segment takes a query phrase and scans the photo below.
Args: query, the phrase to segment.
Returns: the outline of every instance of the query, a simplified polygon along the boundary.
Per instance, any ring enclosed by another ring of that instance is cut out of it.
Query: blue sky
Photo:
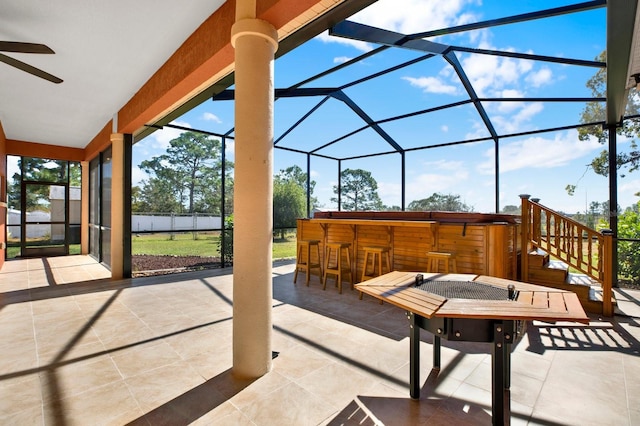
[[[500,140],[500,206],[519,204],[518,194],[529,193],[551,208],[570,213],[583,212],[589,202],[608,200],[608,180],[586,169],[586,164],[604,148],[595,141],[579,141],[575,129]],[[606,9],[602,9],[450,35],[429,40],[445,44],[592,60],[606,48]],[[406,153],[406,203],[429,196],[435,192],[459,195],[464,202],[480,212],[492,212],[495,204],[494,142],[482,142]],[[585,83],[598,69],[457,52],[457,56],[480,97],[591,97]],[[344,91],[376,121],[469,98],[459,80],[444,58],[437,56],[373,80],[349,88]],[[572,4],[560,1],[473,1],[382,0],[354,16],[350,20],[406,34],[421,32]],[[381,125],[404,149],[483,137],[488,133],[475,109],[470,104]],[[285,88],[378,46],[329,36],[324,33],[277,60],[274,69],[276,87]],[[493,102],[483,104],[499,134],[523,132],[578,123],[584,103]],[[303,150],[313,149],[361,127],[365,124],[341,102],[332,99],[277,144]],[[370,171],[378,183],[378,193],[386,205],[400,205],[401,172],[399,154],[342,162],[342,168],[361,168]],[[335,87],[425,54],[404,49],[388,49],[343,70],[303,87]],[[176,120],[174,124],[223,134],[233,127],[233,103],[229,101],[208,101]],[[370,129],[334,144],[320,152],[334,157],[355,156],[391,150],[388,144]],[[330,202],[337,179],[338,165],[335,161],[311,158],[311,176],[316,182],[315,194],[324,208],[337,208]],[[178,130],[167,129],[155,132],[134,146],[134,185],[146,177],[137,167],[142,160],[161,154],[170,140],[180,135]],[[275,135],[276,139],[307,111],[319,102],[321,98],[279,99],[275,105]],[[640,171],[619,180],[619,204],[624,208],[638,201],[634,194],[640,190]],[[306,156],[276,149],[274,155],[274,172],[296,164],[306,170]],[[566,184],[579,184],[575,196],[569,196],[565,190]],[[619,151],[627,150],[630,142],[619,138]],[[229,160],[233,160],[234,143],[228,145]]]

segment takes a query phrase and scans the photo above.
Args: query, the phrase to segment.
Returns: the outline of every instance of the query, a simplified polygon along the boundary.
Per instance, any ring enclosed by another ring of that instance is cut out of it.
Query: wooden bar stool
[[[427,252],[426,256],[427,258],[427,262],[428,272],[439,272],[440,261],[444,262],[444,273],[457,273],[457,268],[455,255],[451,253],[441,252]]]
[[[296,269],[294,275],[294,283],[296,283],[298,272],[300,270],[306,271],[306,285],[309,286],[310,276],[311,269],[316,268],[319,272],[319,278],[321,279],[323,274],[322,267],[322,258],[320,252],[320,240],[302,240],[297,242],[297,252]],[[316,251],[316,261],[312,262],[312,247],[315,247]]]
[[[366,246],[363,247],[364,253],[363,272],[362,270],[361,282],[383,274],[382,257],[384,254],[386,261],[387,272],[390,272],[391,268],[390,256],[388,247]],[[371,256],[372,264],[372,269],[371,274],[367,274],[369,258]],[[362,299],[364,293],[360,292],[359,299]],[[377,274],[375,273],[377,268]]]
[[[344,273],[348,273],[352,289],[354,286],[351,260],[350,255],[350,243],[333,242],[325,244],[325,255],[323,283],[323,290],[326,289],[327,276],[331,274],[336,276],[336,284],[338,287],[340,295],[342,292],[342,277]],[[334,252],[335,260],[335,266],[330,262],[332,250]],[[343,262],[343,253],[347,255],[345,257],[347,266],[344,270],[342,266]]]

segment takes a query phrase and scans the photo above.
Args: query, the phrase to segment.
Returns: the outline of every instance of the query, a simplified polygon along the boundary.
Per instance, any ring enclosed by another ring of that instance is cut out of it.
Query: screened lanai
[[[581,112],[591,103],[600,103],[605,111],[606,98],[594,95],[587,85],[588,80],[606,67],[606,59],[594,59],[606,49],[607,37],[612,46],[619,46],[606,31],[607,9],[605,2],[588,2],[544,9],[521,5],[471,24],[464,24],[412,33],[400,33],[368,25],[366,12],[355,16],[358,22],[347,19],[331,27],[329,34],[312,40],[278,58],[275,65],[275,156],[297,164],[306,171],[324,167],[333,171],[332,176],[317,184],[326,188],[336,184],[341,169],[365,168],[397,189],[398,196],[386,205],[402,209],[418,195],[406,192],[412,186],[411,175],[431,164],[456,158],[456,151],[473,152],[478,160],[459,166],[466,169],[449,171],[448,178],[473,181],[476,193],[481,179],[483,196],[493,202],[476,207],[482,211],[499,211],[506,204],[517,204],[518,190],[510,190],[510,197],[500,195],[507,188],[529,181],[542,182],[546,164],[539,164],[514,185],[511,162],[520,160],[514,157],[523,144],[540,144],[540,150],[561,150],[569,138],[577,139],[576,128],[606,125],[605,116],[594,122],[581,123]],[[213,102],[201,106],[224,118],[232,117],[234,91],[232,85],[213,96]],[[341,57],[342,62],[328,67],[344,49],[335,48],[336,53],[317,49],[327,39],[358,41],[364,48],[351,50],[352,57]],[[486,31],[517,35],[519,49],[509,45],[497,47],[476,40]],[[556,31],[555,43],[548,44],[522,34],[535,34],[551,27]],[[567,182],[555,182],[562,186],[575,182],[585,169],[566,173]],[[485,61],[495,68],[483,73],[476,66]],[[424,196],[447,189],[436,184]],[[233,129],[226,128],[216,133],[233,137]],[[507,74],[510,68],[521,70],[501,79],[494,75]],[[532,194],[545,199],[543,187]],[[611,183],[602,178],[600,183],[604,188]],[[539,162],[549,161],[551,157],[540,156]],[[584,39],[597,43],[584,47]],[[510,183],[501,182],[506,173]],[[327,207],[340,209],[335,202]]]
[[[456,188],[445,186],[446,180],[421,180],[413,177],[416,170],[441,171],[436,177],[471,182],[478,193],[489,200],[487,210],[496,210],[512,195],[501,195],[503,187],[516,194],[524,189],[513,176],[505,175],[522,152],[504,156],[525,143],[518,138],[539,134],[540,125],[523,130],[502,129],[510,124],[523,124],[515,119],[529,116],[524,114],[499,115],[501,104],[519,105],[506,99],[515,98],[532,100],[554,98],[553,93],[520,93],[504,86],[495,94],[483,90],[482,76],[464,59],[473,57],[505,57],[511,50],[528,55],[554,56],[591,62],[608,45],[607,113],[599,121],[612,128],[622,121],[629,69],[636,1],[591,2],[566,8],[548,20],[561,19],[565,25],[547,26],[557,31],[558,42],[565,40],[561,34],[582,34],[583,36],[607,33],[600,38],[605,45],[590,45],[589,51],[577,52],[579,35],[561,49],[528,46],[513,48],[518,38],[532,43],[541,30],[510,33],[514,42],[495,44],[474,37],[459,41],[455,33],[428,40],[440,45],[429,45],[428,52],[387,48],[367,56],[342,52],[322,60],[314,42],[323,42],[320,38],[307,43],[327,28],[334,28],[332,40],[345,39],[337,36],[344,18],[358,22],[353,14],[374,1],[331,2],[269,0],[224,2],[222,12],[215,14],[137,93],[138,86],[130,92],[135,94],[108,107],[104,118],[77,150],[68,150],[59,155],[67,160],[81,161],[83,178],[89,178],[90,163],[107,152],[113,166],[106,207],[114,220],[106,236],[112,250],[110,277],[115,285],[89,280],[77,287],[58,287],[45,268],[36,276],[43,290],[31,288],[29,271],[6,270],[16,274],[10,284],[27,284],[8,299],[12,306],[3,309],[3,318],[11,312],[9,327],[13,334],[19,329],[27,350],[12,341],[2,346],[17,362],[10,362],[7,379],[15,379],[8,390],[20,404],[20,418],[48,418],[92,423],[81,415],[102,417],[100,420],[154,422],[154,419],[167,421],[169,412],[183,414],[181,421],[209,420],[203,417],[211,412],[214,422],[222,410],[234,411],[231,420],[253,421],[263,415],[263,424],[281,423],[287,415],[295,414],[291,423],[302,424],[298,419],[306,419],[307,424],[324,424],[354,412],[351,401],[380,402],[396,413],[414,414],[416,405],[406,397],[404,381],[394,377],[410,366],[394,362],[393,368],[386,367],[389,360],[402,358],[407,352],[397,347],[405,335],[386,333],[386,328],[362,334],[343,324],[345,312],[355,313],[361,320],[352,323],[367,329],[388,306],[356,300],[356,293],[338,299],[337,293],[291,284],[291,268],[274,268],[270,256],[271,233],[269,185],[261,186],[272,178],[264,167],[256,174],[245,160],[253,155],[269,166],[271,149],[265,149],[265,140],[271,148],[275,142],[275,171],[292,163],[302,164],[321,189],[330,193],[334,183],[339,184],[340,171],[355,166],[374,171],[379,182],[386,184],[378,173],[388,170],[395,176],[388,193],[400,194],[384,204],[403,208],[414,198],[445,189],[458,192]],[[210,273],[195,276],[186,287],[169,280],[129,280],[126,262],[131,253],[125,242],[131,239],[129,189],[131,187],[131,150],[134,139],[140,140],[159,126],[199,128],[213,135],[229,135],[229,145],[235,144],[235,195],[245,222],[235,228],[242,238],[239,253],[243,256],[219,280],[210,280]],[[543,326],[520,365],[530,373],[529,362],[537,355],[546,369],[535,369],[542,373],[536,393],[528,394],[521,401],[538,404],[540,409],[513,409],[526,422],[566,423],[567,414],[578,423],[586,421],[633,423],[635,400],[624,386],[619,386],[635,367],[628,356],[637,345],[631,318],[613,333],[605,325],[603,334],[571,329],[582,336],[565,335],[562,328]],[[550,127],[571,130],[579,119],[567,123],[561,117],[578,114],[590,94],[583,88],[588,76],[601,67],[561,64],[560,70],[574,67],[584,70],[583,81],[558,79],[564,85],[575,85],[576,93],[571,95],[583,101],[539,102],[550,106],[544,110],[555,122]],[[347,87],[349,83],[382,72],[388,65],[373,65],[373,60],[399,55],[390,61],[393,67],[439,50],[434,56],[396,71],[437,64],[429,73],[379,75],[388,85],[372,86],[377,78]],[[6,144],[8,156],[63,151],[54,145],[50,151],[43,149],[50,139],[24,138],[10,127],[12,121],[2,118],[10,142]],[[496,15],[461,16],[459,21],[445,22],[434,29],[535,13],[519,2],[483,2],[503,6]],[[181,125],[182,117],[197,105],[223,105],[212,113],[221,120],[221,129]],[[480,416],[477,423],[489,423],[485,403],[472,401],[476,389],[457,383],[468,392],[453,395],[454,410]],[[271,137],[271,95],[325,87],[318,97],[281,97],[275,102],[275,135]],[[154,346],[147,349],[141,345],[176,336],[173,348],[190,351],[197,342],[207,347],[193,352],[167,353]],[[454,159],[469,153],[475,170],[485,170],[489,186],[478,175],[460,173],[466,169],[462,163],[443,161],[446,152]],[[301,315],[285,303],[274,303],[274,296],[283,300],[298,300],[303,291],[314,301],[301,305],[314,315]],[[326,321],[312,310],[318,306],[345,306],[339,321]],[[558,350],[558,341],[590,352],[568,369],[565,354],[583,352]],[[460,48],[448,57],[441,45],[504,51],[501,56],[462,52]],[[352,391],[356,397],[336,398],[332,394],[346,382],[362,382],[364,385]],[[530,60],[509,57],[489,68],[489,74],[503,75],[500,63],[510,67]],[[83,205],[83,251],[92,245],[86,237],[90,222],[88,201]],[[305,85],[292,87],[343,61],[347,66]],[[298,133],[313,120],[296,125],[301,118],[316,118],[321,111],[333,120],[323,120],[303,134]],[[352,66],[363,65],[360,77],[331,81]],[[325,368],[312,371],[306,369],[310,364],[326,365],[318,353],[331,354],[331,375]],[[584,21],[568,19],[582,14],[599,14],[593,27],[584,28]],[[522,178],[542,189],[541,180],[551,174],[546,170]],[[391,336],[389,352],[368,342],[384,333],[384,340]],[[496,31],[544,21],[544,18],[494,26]],[[404,35],[419,35],[430,28],[395,28],[393,31]],[[401,135],[402,121],[416,123],[417,134]],[[446,405],[440,419],[420,415],[420,421],[452,421]],[[386,388],[371,390],[371,373],[384,379]],[[449,351],[451,363],[466,367],[465,356]],[[469,91],[462,73],[448,61],[459,61],[474,91]],[[366,96],[378,101],[387,111],[377,110],[363,102]],[[75,348],[95,331],[100,340],[90,340],[79,354]],[[390,90],[394,75],[406,85],[404,91]],[[533,82],[544,82],[549,69],[529,76]],[[422,107],[410,107],[409,100],[417,95],[424,97]],[[234,90],[234,102],[217,98],[227,90]],[[276,77],[268,74],[277,45]],[[287,75],[286,70],[301,69],[309,74],[303,77]],[[552,145],[536,145],[527,154],[547,151]],[[219,324],[213,335],[191,334]],[[287,119],[280,106],[290,104],[295,113]],[[310,399],[307,391],[309,383],[321,391]],[[345,361],[363,375],[357,376],[344,369]],[[398,322],[406,333],[406,317],[399,311]],[[345,342],[344,335],[355,336],[347,348],[336,344]],[[214,366],[207,362],[220,353],[225,357]],[[323,164],[334,173],[314,175]],[[136,374],[151,368],[149,382]],[[34,127],[47,128],[46,121],[33,119]],[[380,316],[380,322],[396,328],[396,322]],[[430,163],[416,158],[421,153],[430,153]],[[447,102],[436,99],[436,93],[454,97]],[[481,357],[473,364],[481,369],[488,364]],[[128,360],[140,361],[140,364],[125,371]],[[618,351],[612,351],[610,345],[601,343],[613,338]],[[375,36],[378,30],[365,37],[384,47]],[[480,210],[470,192],[464,198]],[[286,289],[294,293],[290,299],[277,291]],[[246,132],[257,126],[260,139]],[[616,148],[615,132],[611,132],[610,147]],[[435,2],[434,13],[449,2]],[[584,378],[584,371],[606,372]],[[375,20],[360,23],[381,29]],[[598,360],[598,351],[615,357]],[[409,37],[393,44],[412,45]],[[183,64],[200,76],[192,79]],[[254,80],[263,85],[248,93]],[[580,392],[590,392],[589,399],[579,399]],[[556,61],[534,61],[556,67]],[[572,397],[567,397],[567,383],[571,382]],[[181,361],[199,356],[189,366]],[[28,392],[17,392],[19,386],[28,385]],[[178,95],[160,100],[167,93],[180,92]],[[65,318],[58,320],[49,314],[62,313]],[[592,391],[594,381],[606,385]],[[204,62],[220,64],[218,67],[201,66]],[[544,408],[559,409],[546,416]],[[276,409],[272,418],[267,416],[267,409]],[[569,115],[560,105],[575,109]],[[431,406],[432,400],[424,399],[422,406]],[[236,115],[232,112],[239,105],[244,109]],[[305,115],[326,98],[317,110]],[[320,341],[329,332],[331,341]],[[401,385],[403,398],[394,389]],[[14,320],[26,328],[14,328]],[[579,381],[567,381],[567,373]],[[280,366],[293,367],[293,370],[279,370]],[[14,308],[27,308],[14,315]],[[355,118],[355,124],[348,124],[347,118]],[[352,38],[360,38],[356,32],[349,33]],[[239,178],[257,177],[253,182]],[[346,143],[350,149],[337,150]],[[72,307],[78,315],[70,318]],[[543,388],[545,378],[549,378],[548,386]],[[580,145],[569,144],[569,151]],[[452,120],[444,114],[454,112]],[[386,423],[395,424],[391,416]]]
[[[550,7],[519,4],[497,9],[487,3],[487,15],[466,18],[478,21],[439,28],[423,28],[417,23],[404,32],[375,27],[375,5],[330,27],[329,31],[288,52],[280,52],[275,64],[275,171],[287,164],[297,164],[311,177],[315,169],[324,170],[316,179],[316,190],[330,193],[342,170],[358,168],[368,170],[397,195],[384,204],[391,208],[405,209],[411,201],[443,190],[459,194],[479,211],[500,211],[505,205],[518,203],[518,193],[529,193],[549,202],[568,185],[580,182],[587,187],[596,180],[581,181],[589,158],[578,168],[566,168],[562,175],[566,181],[550,180],[548,170],[561,166],[567,150],[599,153],[590,140],[578,144],[578,128],[618,126],[622,117],[621,102],[633,84],[627,84],[626,73],[610,71],[627,67],[618,54],[631,42],[631,34],[613,30],[606,21],[618,22],[633,15],[601,0]],[[233,76],[217,84],[213,98],[199,106],[219,116],[225,123],[233,120]],[[590,199],[611,199],[617,205],[617,172],[600,178]],[[590,78],[607,70],[609,90],[597,97],[587,84]],[[209,125],[201,129],[231,140],[235,129]],[[572,214],[582,209],[586,200],[575,200],[554,207]],[[594,104],[599,104],[603,115],[586,122],[580,115]],[[325,197],[325,208],[338,209],[339,192]],[[554,43],[534,35],[554,29]],[[475,190],[452,184],[456,181],[474,181]],[[171,116],[153,126],[170,126]],[[548,186],[556,186],[554,197],[547,197]],[[497,45],[493,40],[507,38],[508,44]],[[517,168],[529,170],[523,173],[512,173]],[[524,158],[538,151],[538,158]],[[609,57],[597,57],[608,49]],[[318,46],[336,46],[329,51]],[[629,150],[627,143],[616,149]]]
[[[279,51],[275,64],[274,118],[275,173],[295,163],[315,182],[315,193],[307,195],[307,216],[316,207],[341,211],[340,174],[347,169],[365,169],[377,179],[387,209],[405,210],[410,202],[439,192],[457,194],[476,211],[499,212],[507,205],[519,204],[519,194],[530,194],[556,209],[571,214],[587,210],[588,201],[609,201],[609,205],[625,207],[636,202],[628,193],[621,205],[618,199],[618,176],[626,173],[610,167],[608,177],[596,176],[588,164],[603,148],[612,155],[632,149],[627,138],[618,145],[613,129],[620,128],[628,89],[635,89],[635,81],[627,81],[627,68],[635,65],[622,52],[630,48],[634,14],[622,4],[593,1],[579,3],[496,6],[495,2],[486,3],[486,13],[464,17],[443,27],[424,26],[418,17],[411,27],[392,29],[377,27],[376,4],[343,20],[331,23],[329,30],[290,50]],[[234,89],[232,75],[215,86],[213,97],[197,108],[221,118],[218,126],[207,125],[203,130],[232,144],[235,130],[221,124],[233,121]],[[581,142],[578,130],[605,128],[611,136],[602,146],[592,136]],[[169,121],[178,117],[174,114],[148,128],[172,127],[181,131],[193,128]],[[590,87],[590,80],[601,73],[607,76],[600,87]],[[571,197],[565,188],[574,183],[580,188],[578,197]],[[610,228],[616,229],[617,209],[609,209]],[[553,30],[553,43],[539,35]],[[584,114],[594,108],[599,110],[599,115]],[[625,119],[634,120],[633,110]],[[312,206],[312,197],[321,202]]]

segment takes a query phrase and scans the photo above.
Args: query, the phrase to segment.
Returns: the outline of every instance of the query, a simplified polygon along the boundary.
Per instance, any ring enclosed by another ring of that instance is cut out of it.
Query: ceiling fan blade
[[[54,54],[55,52],[47,46],[43,44],[20,42],[4,41],[0,41],[0,51],[12,52],[25,53],[48,54]]]
[[[31,74],[49,81],[58,84],[62,82],[63,80],[44,71],[23,62],[10,57],[0,53],[0,62],[3,62],[9,65]]]

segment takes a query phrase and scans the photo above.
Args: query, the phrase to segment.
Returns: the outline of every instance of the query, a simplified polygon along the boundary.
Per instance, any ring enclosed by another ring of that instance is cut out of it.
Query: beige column
[[[232,28],[232,44],[235,49],[235,155],[234,190],[233,347],[233,375],[244,378],[258,378],[271,370],[272,298],[272,239],[273,225],[272,210],[273,188],[273,68],[274,54],[277,48],[277,32],[269,23],[253,18],[250,14],[252,1],[245,2],[238,0],[236,12],[237,21]]]
[[[123,215],[124,193],[124,135],[120,133],[113,133],[110,138],[112,146],[112,165],[111,198],[111,269],[112,279],[123,279]]]
[[[81,233],[81,254],[85,255],[89,253],[89,188],[89,177],[90,173],[88,161],[82,161],[81,164]]]

